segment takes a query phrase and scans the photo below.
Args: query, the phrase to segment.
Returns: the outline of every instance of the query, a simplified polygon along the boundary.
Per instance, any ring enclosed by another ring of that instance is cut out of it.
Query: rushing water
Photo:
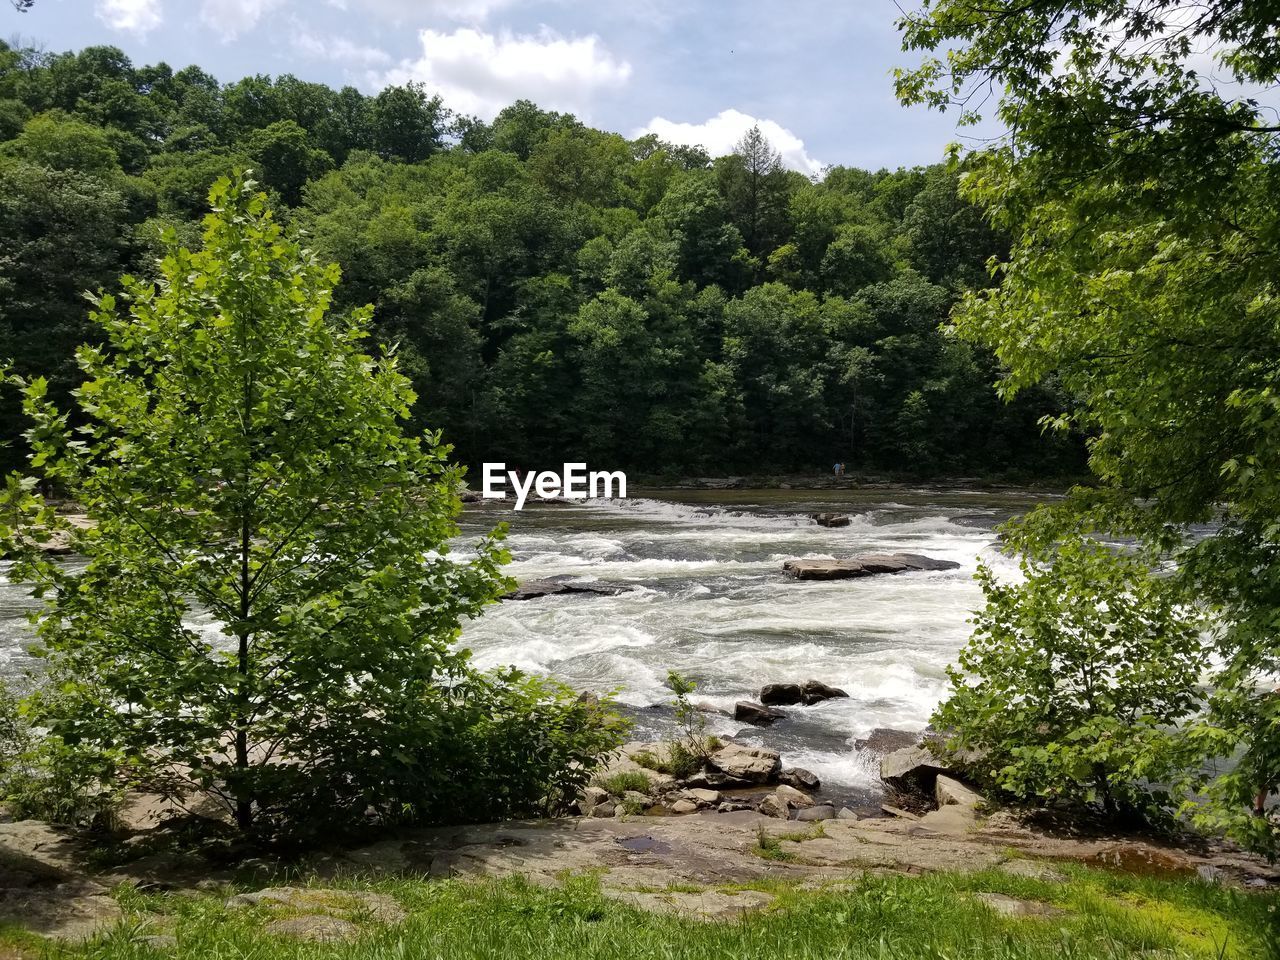
[[[731,712],[736,700],[755,699],[763,683],[815,679],[846,689],[851,698],[808,707],[787,707],[788,719],[764,730],[737,724],[727,716],[708,714],[709,729],[778,748],[790,764],[812,769],[837,793],[857,794],[876,785],[872,758],[853,749],[853,742],[877,727],[921,729],[946,687],[945,669],[968,634],[967,618],[981,599],[972,577],[980,558],[1004,570],[1011,565],[996,549],[995,525],[1034,502],[1022,493],[898,490],[651,492],[644,497],[570,505],[530,505],[518,513],[498,504],[467,508],[462,521],[465,542],[503,520],[510,523],[511,574],[521,580],[560,576],[622,588],[615,596],[569,595],[498,604],[463,632],[480,666],[508,664],[561,679],[578,689],[615,693],[637,722],[637,738],[660,738],[672,725],[670,709],[650,709],[671,699],[663,681],[671,669],[699,682],[694,699]],[[782,562],[793,557],[825,558],[902,550],[960,562],[960,570],[823,582],[797,582],[782,575]],[[20,587],[0,581],[0,673],[16,674],[31,663],[23,650],[31,634],[24,615],[32,603]],[[812,523],[810,512],[839,511],[853,518],[849,527],[828,529]],[[219,638],[218,625],[206,619],[195,624],[212,642]]]
[[[671,668],[699,682],[694,699],[731,712],[736,700],[755,699],[763,683],[815,679],[846,689],[851,698],[808,707],[787,707],[788,719],[766,730],[738,724],[726,716],[709,715],[709,729],[773,746],[792,764],[812,769],[830,786],[853,793],[875,787],[874,759],[853,749],[854,741],[879,726],[921,730],[946,687],[945,669],[968,634],[967,619],[981,597],[972,577],[980,558],[1002,569],[1010,564],[996,549],[995,524],[1032,504],[1025,494],[895,489],[874,491],[659,491],[623,501],[468,511],[465,524],[472,534],[503,518],[511,523],[512,574],[522,580],[564,575],[625,588],[615,596],[567,595],[501,605],[467,627],[463,637],[481,665],[513,664],[597,692],[613,691],[632,712],[641,738],[661,736],[672,722],[669,711],[648,708],[671,699],[663,680]],[[888,551],[912,552],[960,562],[960,570],[823,582],[797,582],[782,575],[782,562],[791,557],[827,558]],[[848,528],[822,528],[808,514],[836,510],[853,518]]]

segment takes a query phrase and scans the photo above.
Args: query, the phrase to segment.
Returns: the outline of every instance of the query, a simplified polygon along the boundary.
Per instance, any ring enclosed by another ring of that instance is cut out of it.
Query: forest
[[[390,86],[373,96],[283,76],[252,76],[224,84],[198,67],[136,66],[118,49],[104,45],[58,55],[0,43],[0,352],[20,375],[47,375],[52,397],[64,397],[77,380],[73,350],[94,336],[83,293],[113,288],[122,274],[153,278],[167,236],[196,245],[210,187],[220,176],[245,169],[268,194],[277,217],[343,270],[335,307],[344,312],[371,303],[375,339],[397,355],[415,390],[414,423],[441,431],[463,464],[500,460],[527,468],[579,460],[649,476],[826,471],[838,460],[852,470],[906,476],[1065,476],[1083,471],[1083,446],[1071,437],[1044,435],[1039,421],[1061,412],[1066,399],[1051,379],[1004,404],[992,385],[1000,371],[990,351],[939,329],[962,292],[993,284],[987,261],[1008,255],[1009,236],[958,195],[955,164],[874,172],[835,166],[814,180],[783,167],[779,153],[754,129],[728,155],[592,129],[574,117],[516,101],[489,123],[456,113],[420,85]],[[17,400],[0,398],[0,432],[15,439],[25,427]],[[21,440],[2,453],[11,467],[25,455]]]

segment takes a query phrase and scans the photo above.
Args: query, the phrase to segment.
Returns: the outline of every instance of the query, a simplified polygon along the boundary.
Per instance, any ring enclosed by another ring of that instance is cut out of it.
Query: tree
[[[383,89],[373,100],[369,108],[367,120],[370,139],[374,150],[385,158],[393,158],[412,163],[421,161],[441,149],[448,116],[438,96],[428,97],[423,86],[412,82],[403,86],[393,86]]]
[[[779,154],[757,126],[753,126],[737,143],[732,154],[717,161],[716,168],[722,191],[734,220],[741,232],[748,250],[756,258],[763,259],[781,242],[785,231],[790,183]]]
[[[104,772],[114,767],[182,799],[193,788],[224,800],[242,831],[358,823],[370,809],[388,821],[526,814],[586,777],[599,752],[617,743],[617,723],[596,707],[515,675],[480,676],[455,645],[461,624],[507,588],[500,530],[482,539],[466,563],[449,558],[460,475],[438,435],[408,436],[400,428],[414,397],[392,354],[377,360],[359,350],[370,324],[368,308],[340,318],[327,315],[338,271],[302,248],[277,225],[249,181],[216,183],[201,251],[170,249],[154,287],[125,278],[125,315],[114,296],[97,297],[94,316],[107,343],[79,351],[86,379],[75,395],[88,423],[78,433],[46,398],[43,379],[25,383],[34,469],[83,504],[94,526],[66,533],[88,562],[82,569],[56,565],[31,547],[65,523],[33,493],[34,479],[10,478],[5,501],[4,544],[19,557],[11,576],[34,584],[44,603],[37,627],[59,698],[39,704],[52,735]]]
[[[999,287],[968,296],[954,317],[958,334],[994,349],[1006,369],[1001,388],[1006,397],[1056,378],[1077,403],[1051,424],[1090,436],[1089,464],[1099,483],[1033,520],[1040,541],[1096,527],[1141,536],[1153,549],[1173,552],[1186,594],[1214,603],[1220,670],[1210,714],[1185,728],[1189,741],[1220,757],[1242,748],[1251,756],[1276,755],[1277,723],[1264,695],[1280,666],[1273,630],[1280,613],[1280,560],[1274,547],[1280,504],[1280,420],[1274,416],[1278,304],[1274,279],[1280,269],[1280,171],[1274,162],[1280,129],[1250,90],[1275,83],[1280,74],[1273,9],[1231,0],[1184,8],[1165,0],[1153,4],[1028,2],[984,4],[942,0],[902,20],[907,48],[949,51],[897,76],[898,96],[905,102],[957,108],[971,121],[980,90],[1002,90],[996,111],[1010,136],[969,158],[963,192],[1015,238]],[[1205,825],[1225,825],[1247,843],[1276,846],[1280,827],[1243,821],[1252,786],[1236,776],[1195,792],[1191,810]],[[1234,84],[1205,83],[1194,50],[1217,49],[1218,66]]]
[[[1020,798],[1098,803],[1111,816],[1157,803],[1169,807],[1168,796],[1157,796],[1151,784],[1163,783],[1178,765],[1172,726],[1190,717],[1200,704],[1194,689],[1207,660],[1197,621],[1183,609],[1169,583],[1150,573],[1139,558],[1116,553],[1097,542],[1074,540],[1060,544],[1047,556],[1022,560],[1023,583],[1002,584],[988,566],[980,566],[978,577],[987,603],[974,619],[975,631],[950,672],[951,696],[937,711],[934,723],[951,732],[951,747],[976,752],[975,768],[996,786]]]

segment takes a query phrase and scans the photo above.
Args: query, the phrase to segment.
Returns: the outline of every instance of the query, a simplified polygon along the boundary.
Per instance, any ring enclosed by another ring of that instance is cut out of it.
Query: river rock
[[[701,806],[710,806],[720,803],[721,796],[719,792],[714,790],[701,788],[692,788],[684,791],[680,794],[681,799],[687,799],[692,801]]]
[[[814,792],[820,789],[820,779],[813,773],[802,768],[790,768],[781,772],[778,778],[779,782],[794,788]]]
[[[960,563],[907,553],[869,554],[842,560],[820,560],[796,559],[785,561],[783,571],[794,579],[803,580],[832,580],[858,578],[882,574],[895,574],[907,572],[951,570],[960,568]]]
[[[522,584],[514,591],[503,596],[501,601],[525,601],[556,595],[581,594],[611,596],[621,592],[618,588],[592,584],[577,584],[548,579],[528,581]]]
[[[698,805],[693,799],[682,798],[677,800],[670,806],[670,810],[676,814],[686,814],[698,811]]]
[[[756,784],[772,782],[781,769],[780,755],[775,751],[760,747],[754,747],[731,743],[722,747],[711,755],[708,762],[712,768],[730,777]]]
[[[872,752],[882,755],[917,745],[922,739],[922,733],[881,727],[872,729],[866,738],[855,739],[854,744],[855,750]]]
[[[799,809],[811,807],[815,805],[814,799],[804,792],[784,784],[779,786],[774,790],[774,795],[786,800],[790,807]]]
[[[957,780],[940,773],[936,778],[935,785],[935,797],[938,807],[942,808],[949,805],[955,805],[972,808],[984,803],[985,799],[982,795]]]
[[[767,706],[792,705],[800,704],[803,699],[803,692],[800,684],[790,683],[774,683],[765,685],[760,691],[759,696],[760,702]]]
[[[786,799],[774,793],[768,795],[761,800],[757,809],[760,814],[781,819],[790,819],[790,806]]]
[[[830,699],[848,698],[849,694],[844,690],[830,686],[820,681],[814,680],[809,680],[801,685],[802,700],[805,705],[814,705]]]
[[[748,701],[738,701],[735,705],[733,717],[735,721],[747,723],[756,726],[769,726],[778,720],[785,718],[786,714],[766,706]]]
[[[836,513],[817,513],[810,516],[819,525],[824,527],[835,528],[846,527],[850,525],[851,521],[848,516]]]
[[[882,757],[880,765],[880,777],[887,785],[900,790],[916,790],[931,794],[934,790],[937,776],[950,772],[946,762],[934,756],[933,752],[922,746],[914,746],[895,751]]]
[[[818,822],[835,818],[836,814],[833,806],[824,804],[825,805],[817,805],[799,810],[796,815],[796,820],[804,822]]]
[[[692,788],[703,788],[715,790],[726,790],[747,788],[756,785],[754,781],[728,775],[716,770],[703,770],[692,775],[683,781],[686,786]]]
[[[835,813],[835,819],[855,821],[860,819],[859,815],[851,809],[846,807],[842,807]]]

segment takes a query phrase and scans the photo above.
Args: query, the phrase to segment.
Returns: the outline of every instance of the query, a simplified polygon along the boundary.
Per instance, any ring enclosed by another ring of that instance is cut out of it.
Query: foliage
[[[1200,705],[1194,689],[1207,660],[1196,619],[1180,608],[1168,581],[1150,573],[1139,558],[1116,552],[1097,542],[1078,540],[1059,543],[1048,557],[1022,560],[1023,583],[1001,583],[987,565],[978,570],[986,604],[974,618],[975,631],[950,672],[952,695],[938,710],[933,722],[950,732],[950,747],[975,753],[974,767],[1002,790],[1025,799],[1099,803],[1108,814],[1170,804],[1152,785],[1166,782],[1178,759],[1172,727],[1192,716]]]
[[[1265,701],[1280,666],[1273,634],[1280,606],[1275,517],[1280,514],[1280,422],[1274,415],[1277,298],[1274,279],[1280,266],[1279,128],[1255,94],[1280,79],[1273,10],[1231,0],[1183,8],[1174,3],[1050,2],[974,4],[938,0],[902,20],[906,47],[931,51],[920,66],[897,74],[902,101],[958,108],[972,121],[982,90],[1000,90],[995,114],[1012,133],[967,158],[963,195],[983,208],[1014,240],[998,286],[967,294],[954,317],[958,335],[994,351],[1005,368],[1000,391],[1007,397],[1052,381],[1078,401],[1051,424],[1089,435],[1089,465],[1099,485],[1032,519],[1030,536],[1042,543],[1077,530],[1097,529],[1139,537],[1154,550],[1173,554],[1186,596],[1207,602],[1215,616],[1218,672],[1208,714],[1187,728],[1187,744],[1202,750],[1201,762],[1243,751],[1249,760],[1240,773],[1214,783],[1194,782],[1202,764],[1188,757],[1195,799],[1189,812],[1206,825],[1226,825],[1250,845],[1276,848],[1280,826],[1242,817],[1249,793],[1278,777],[1275,712]],[[1198,50],[1212,50],[1221,82],[1207,83]]]
[[[684,779],[702,769],[718,741],[706,734],[706,714],[688,699],[696,689],[696,683],[674,671],[669,671],[666,684],[674,695],[672,703],[676,727],[676,731],[666,742],[667,753],[666,770],[678,779]]]
[[[1000,871],[932,872],[924,875],[866,874],[824,889],[765,882],[753,884],[778,897],[773,909],[749,913],[733,923],[706,923],[664,913],[637,910],[606,895],[595,878],[574,875],[555,885],[536,885],[520,878],[480,881],[391,878],[352,886],[394,897],[410,915],[404,923],[385,928],[370,916],[353,916],[362,936],[352,944],[320,944],[262,934],[268,918],[261,910],[227,910],[225,894],[132,893],[125,902],[129,922],[91,943],[61,947],[58,956],[122,960],[155,953],[143,940],[161,929],[176,941],[165,949],[175,958],[269,955],[287,960],[339,956],[362,960],[386,957],[506,958],[514,960],[552,956],[584,956],[635,960],[677,957],[699,960],[728,957],[845,958],[849,960],[935,960],[940,957],[992,960],[1106,960],[1155,954],[1175,960],[1238,960],[1275,955],[1274,893],[1250,893],[1226,886],[1067,867],[1065,881],[1035,880]],[[984,892],[1052,905],[1064,911],[1047,922],[1039,918],[1003,917],[978,899]],[[718,892],[733,897],[742,887],[725,887]]]
[[[638,771],[622,771],[602,778],[598,778],[596,784],[614,796],[620,796],[629,791],[634,791],[646,793],[651,789],[651,781],[647,775]]]
[[[35,700],[56,749],[105,781],[145,783],[181,801],[197,790],[223,800],[244,832],[357,824],[366,818],[414,821],[512,815],[552,806],[589,776],[596,759],[620,740],[620,722],[601,706],[518,674],[478,675],[455,644],[461,624],[508,588],[501,528],[478,542],[467,563],[449,558],[460,477],[438,435],[408,436],[401,427],[414,397],[392,354],[377,361],[359,349],[368,334],[369,310],[334,317],[329,310],[338,273],[282,230],[248,180],[217,182],[200,252],[170,246],[155,284],[124,278],[125,315],[114,296],[97,296],[93,316],[105,343],[78,351],[85,382],[74,392],[84,424],[74,432],[39,378],[22,382],[36,475],[75,497],[93,525],[74,529],[35,493],[35,478],[11,477],[4,497],[4,544],[17,559],[10,575],[45,601],[34,615],[54,693]],[[83,568],[58,565],[36,547],[58,530],[88,562]]]
[[[776,148],[755,128],[724,158],[647,136],[630,141],[521,100],[488,122],[458,116],[420,85],[391,86],[372,96],[281,76],[249,76],[224,85],[198,67],[139,66],[113,46],[54,54],[0,45],[0,161],[38,169],[22,176],[84,186],[95,208],[68,217],[19,182],[6,191],[0,245],[20,251],[14,267],[0,261],[0,294],[11,280],[12,306],[0,295],[0,349],[25,375],[50,374],[52,392],[63,400],[75,345],[87,334],[77,298],[123,272],[151,278],[162,256],[154,239],[167,228],[194,245],[209,186],[236,166],[252,166],[283,220],[306,228],[316,249],[344,269],[334,304],[343,311],[372,302],[371,332],[379,343],[396,343],[416,396],[411,422],[443,431],[465,464],[502,460],[532,466],[583,460],[646,473],[814,470],[838,459],[858,468],[920,474],[1071,474],[1081,463],[1074,440],[1040,441],[1037,417],[1061,412],[1063,399],[1050,388],[1027,393],[1012,410],[996,403],[989,354],[950,343],[936,328],[966,285],[989,282],[982,265],[1007,247],[1006,231],[987,228],[975,206],[957,194],[957,176],[942,167],[874,173],[837,167],[812,180],[783,166]],[[886,284],[916,302],[914,312],[879,313]],[[46,228],[50,258],[30,262],[32,224]],[[758,326],[773,307],[785,308],[786,323],[770,334]],[[0,407],[0,425],[16,422],[17,410]],[[869,310],[875,322],[850,322]]]

